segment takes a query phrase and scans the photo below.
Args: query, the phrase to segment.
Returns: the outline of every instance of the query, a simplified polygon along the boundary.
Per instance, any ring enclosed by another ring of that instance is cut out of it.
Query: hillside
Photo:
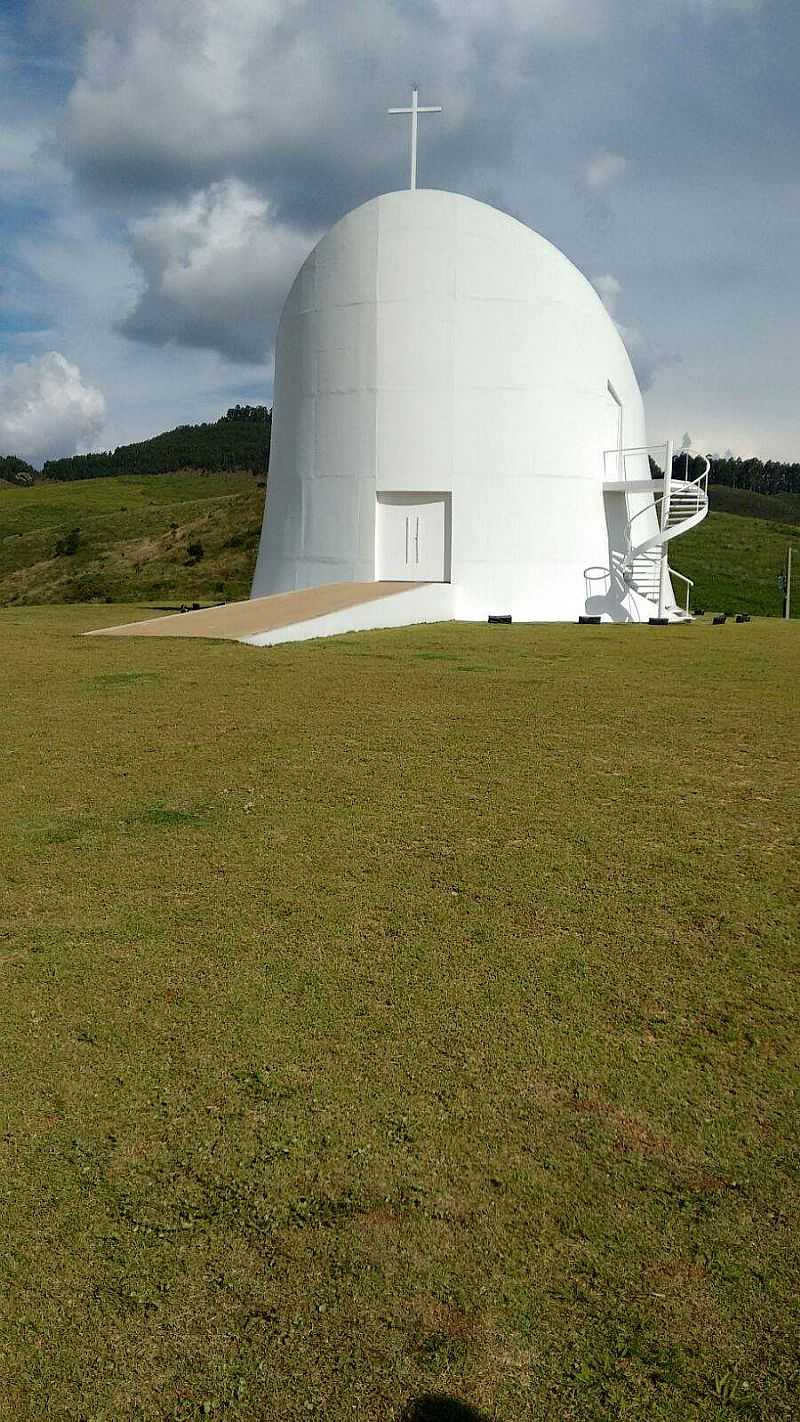
[[[30,489],[0,488],[0,603],[46,603],[100,601],[221,601],[248,596],[263,509],[264,487],[248,473],[210,474],[184,471],[158,477],[128,476],[59,483],[39,483]]]
[[[710,508],[712,512],[722,512],[787,524],[800,524],[800,494],[785,493],[779,494],[765,494],[743,489],[712,484],[709,489]]]
[[[185,471],[152,477],[131,475],[63,482],[43,481],[30,488],[0,487],[0,604],[97,601],[180,602],[231,600],[248,596],[263,512],[264,484],[245,471],[215,474]],[[786,547],[794,539],[800,544],[800,496],[768,496],[716,486],[711,490],[711,514],[700,527],[675,542],[671,558],[678,570],[695,579],[695,607],[779,617],[782,604],[776,578],[785,565]],[[794,614],[800,616],[800,582],[795,577]],[[190,544],[202,546],[202,557],[189,553]]]
[[[671,563],[681,572],[695,581],[692,605],[714,611],[746,611],[755,615],[781,617],[783,602],[777,579],[785,567],[787,547],[791,544],[800,546],[800,499],[796,496],[759,496],[748,492],[726,489],[721,492],[730,500],[728,507],[735,511],[737,504],[748,509],[748,514],[720,511],[719,490],[711,492],[711,511],[703,523],[671,544]],[[783,516],[791,515],[790,500],[795,504],[794,522],[767,519],[762,505],[783,505]],[[793,576],[793,616],[800,616],[800,573],[796,565]]]

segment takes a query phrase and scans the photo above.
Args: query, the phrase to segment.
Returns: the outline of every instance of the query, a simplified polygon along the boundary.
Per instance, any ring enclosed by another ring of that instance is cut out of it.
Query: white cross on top
[[[400,107],[387,109],[389,114],[411,115],[411,163],[410,186],[411,190],[415,190],[417,185],[417,149],[418,127],[418,115],[422,113],[435,113],[443,111],[441,106],[420,106],[418,102],[418,90],[415,85],[412,90],[412,102],[410,107]]]

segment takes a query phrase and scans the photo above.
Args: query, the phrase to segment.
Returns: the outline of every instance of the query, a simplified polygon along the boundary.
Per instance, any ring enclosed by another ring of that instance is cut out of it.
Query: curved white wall
[[[593,287],[553,245],[508,215],[460,195],[418,189],[381,196],[350,213],[321,240],[300,271],[283,310],[277,341],[272,447],[266,512],[252,596],[329,582],[374,579],[377,493],[450,493],[450,553],[454,616],[473,619],[510,611],[515,619],[572,619],[587,609],[587,595],[599,596],[606,616],[638,616],[634,600],[598,575],[587,584],[586,568],[610,568],[608,506],[614,542],[621,552],[621,528],[614,529],[614,497],[603,499],[603,451],[617,443],[617,407],[609,393],[609,381],[622,404],[624,445],[646,444],[642,401],[625,347]]]

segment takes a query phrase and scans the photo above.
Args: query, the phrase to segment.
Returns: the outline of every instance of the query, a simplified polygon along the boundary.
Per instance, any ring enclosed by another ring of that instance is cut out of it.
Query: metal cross
[[[420,106],[418,102],[418,90],[415,85],[412,90],[412,100],[411,107],[400,107],[387,109],[389,114],[411,115],[411,159],[410,186],[411,190],[415,190],[417,185],[417,149],[418,127],[418,115],[422,113],[434,113],[443,111],[441,106]]]

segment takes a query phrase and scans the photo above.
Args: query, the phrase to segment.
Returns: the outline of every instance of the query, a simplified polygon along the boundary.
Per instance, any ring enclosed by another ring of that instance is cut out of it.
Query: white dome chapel
[[[638,560],[661,567],[662,549],[646,454],[623,458],[621,450],[647,445],[641,394],[622,339],[592,285],[555,246],[509,215],[462,195],[418,188],[381,195],[348,214],[321,239],[300,270],[283,309],[277,337],[272,442],[265,517],[251,597],[333,584],[381,584],[387,598],[370,597],[370,612],[335,628],[510,615],[516,620],[572,620],[592,612],[613,620],[648,620],[655,608],[632,563],[630,526],[652,551]]]

